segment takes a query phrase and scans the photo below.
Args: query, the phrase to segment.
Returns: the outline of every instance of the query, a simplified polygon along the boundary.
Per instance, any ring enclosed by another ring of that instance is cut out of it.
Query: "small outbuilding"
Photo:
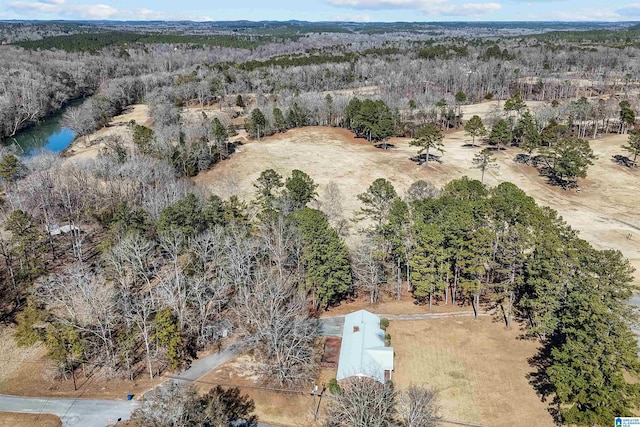
[[[390,379],[394,368],[394,352],[392,347],[385,346],[385,332],[380,326],[380,317],[365,310],[359,310],[345,316],[344,326],[336,379],[341,380],[352,376],[367,377],[371,378],[382,383]]]

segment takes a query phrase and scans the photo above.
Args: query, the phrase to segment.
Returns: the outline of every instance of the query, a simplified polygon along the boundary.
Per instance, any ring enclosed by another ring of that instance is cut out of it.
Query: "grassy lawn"
[[[520,331],[504,329],[503,324],[486,317],[478,320],[459,318],[407,321],[392,321],[388,329],[396,355],[393,382],[399,389],[412,384],[432,386],[439,390],[441,415],[448,419],[486,424],[493,427],[522,426],[550,427],[554,425],[545,403],[541,402],[525,376],[532,371],[526,360],[536,352],[537,342],[516,339]]]

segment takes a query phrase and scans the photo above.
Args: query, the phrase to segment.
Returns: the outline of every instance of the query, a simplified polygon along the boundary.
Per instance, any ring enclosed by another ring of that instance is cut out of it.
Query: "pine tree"
[[[303,208],[294,213],[293,217],[299,228],[303,244],[303,251],[302,260],[305,270],[305,282],[307,290],[313,297],[314,309],[325,308],[342,300],[351,286],[352,281],[348,250],[344,242],[333,228],[331,228],[324,214],[318,210],[307,208]]]
[[[590,425],[613,425],[614,417],[634,415],[631,411],[640,399],[640,386],[637,382],[640,377],[640,365],[636,338],[628,326],[627,320],[620,314],[628,311],[623,302],[618,301],[613,310],[609,303],[614,302],[598,289],[598,281],[586,274],[580,274],[580,278],[574,282],[574,287],[567,297],[563,310],[559,311],[559,327],[551,342],[550,365],[546,371],[561,406],[560,411],[565,424]]]
[[[501,119],[494,125],[491,131],[489,138],[489,143],[492,145],[496,145],[500,148],[505,146],[512,142],[512,134],[508,124],[505,120]]]
[[[446,261],[447,255],[443,245],[444,237],[438,226],[420,223],[415,226],[414,231],[416,242],[416,246],[412,254],[410,261],[410,265],[412,270],[411,277],[414,289],[414,295],[420,298],[428,297],[429,301],[429,312],[432,308],[432,304],[433,294],[446,289],[447,283],[444,278],[448,269],[448,265]]]
[[[280,196],[279,191],[284,185],[282,180],[282,176],[272,169],[262,171],[259,177],[253,185],[256,189],[256,197],[257,201],[261,206],[264,211],[270,211],[276,208],[277,202]]]
[[[317,195],[316,190],[318,186],[309,175],[302,171],[293,169],[291,177],[287,178],[285,182],[286,193],[289,203],[291,203],[291,209],[295,210],[303,208]]]
[[[273,115],[274,123],[275,127],[278,132],[284,132],[287,128],[287,126],[285,118],[281,109],[276,107],[274,107],[273,111]]]
[[[489,286],[489,263],[492,253],[492,249],[494,241],[494,234],[488,229],[484,228],[480,228],[475,230],[471,230],[467,233],[466,240],[459,256],[462,267],[462,279],[460,284],[465,293],[471,297],[475,318],[477,321],[479,314],[479,306],[480,296],[484,290]]]
[[[22,166],[20,160],[15,156],[11,154],[7,154],[0,162],[0,178],[7,182],[12,183],[20,178]]]
[[[479,169],[481,172],[481,183],[483,183],[484,177],[485,172],[490,169],[495,169],[499,167],[495,158],[492,153],[488,148],[484,148],[484,149],[475,155],[472,161],[474,169]]]
[[[166,356],[173,369],[178,368],[183,361],[183,339],[177,322],[171,310],[168,308],[158,312],[155,316],[154,321],[154,325],[155,333],[152,339],[158,342],[158,345],[166,350]]]
[[[426,153],[425,162],[425,167],[428,167],[430,152],[431,149],[435,149],[441,152],[445,151],[442,149],[443,145],[442,141],[444,136],[438,127],[433,124],[427,124],[420,129],[414,139],[408,143],[412,146],[416,146],[420,148],[418,154]]]
[[[472,137],[472,146],[475,146],[475,138],[484,136],[488,133],[481,119],[478,115],[473,115],[470,120],[466,123],[464,128],[467,135]]]
[[[535,119],[528,110],[524,112],[514,131],[518,136],[520,140],[520,146],[528,155],[527,164],[532,154],[541,144],[541,137],[536,127]]]
[[[629,101],[624,100],[619,103],[620,110],[619,114],[620,118],[620,133],[625,133],[627,129],[635,123],[636,115],[635,111],[631,107]]]
[[[245,126],[248,133],[252,136],[256,136],[259,141],[261,135],[265,135],[267,133],[267,129],[268,122],[266,118],[262,112],[259,108],[255,108],[251,113],[249,119],[245,120]]]
[[[392,183],[383,178],[378,178],[371,184],[366,192],[357,196],[364,206],[356,213],[356,218],[360,220],[365,219],[371,219],[374,223],[375,233],[380,234],[383,226],[387,221],[391,205],[394,199],[398,197]]]
[[[578,178],[586,178],[588,167],[593,164],[593,160],[597,158],[593,153],[588,141],[575,137],[561,138],[553,147],[546,147],[543,151],[548,165],[557,179],[564,184],[571,182]]]

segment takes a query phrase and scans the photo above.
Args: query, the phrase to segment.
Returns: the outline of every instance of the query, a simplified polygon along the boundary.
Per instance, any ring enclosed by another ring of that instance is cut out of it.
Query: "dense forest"
[[[486,306],[506,328],[522,327],[522,337],[541,343],[530,382],[540,395],[552,398],[557,422],[580,425],[610,424],[615,416],[632,415],[640,400],[638,345],[630,325],[637,320],[625,304],[635,291],[632,267],[619,251],[594,249],[551,208],[541,206],[514,184],[484,185],[484,172],[492,167],[493,152],[514,146],[521,150],[515,161],[537,167],[550,183],[567,189],[584,177],[595,156],[587,140],[609,133],[629,134],[625,166],[635,166],[640,146],[636,125],[640,33],[637,28],[527,28],[515,36],[508,25],[494,29],[469,25],[467,38],[454,26],[289,24],[256,27],[220,23],[214,30],[196,24],[187,31],[178,24],[163,32],[144,27],[0,24],[0,53],[6,72],[0,76],[0,138],[6,141],[0,154],[1,201],[0,266],[0,317],[14,325],[19,345],[44,344],[62,379],[88,365],[99,366],[107,378],[153,377],[188,365],[201,352],[231,337],[256,358],[260,378],[273,387],[298,387],[313,380],[318,370],[319,313],[362,295],[374,305],[384,294],[399,298],[408,293],[428,311],[435,304],[468,304],[477,315]],[[474,158],[474,167],[482,171],[482,181],[461,177],[439,188],[426,181],[416,181],[403,195],[385,178],[376,179],[358,198],[360,208],[353,219],[346,216],[339,189],[333,184],[320,191],[313,177],[299,169],[286,176],[264,166],[249,200],[214,195],[190,179],[232,157],[241,143],[232,138],[238,130],[255,139],[310,125],[341,127],[384,151],[391,136],[408,137],[417,151],[415,161],[426,168],[441,155],[443,134],[462,127],[473,145],[481,139],[489,146]],[[133,104],[148,104],[151,124],[128,123],[131,144],[112,136],[95,159],[76,160],[49,152],[22,158],[11,145],[12,138],[77,98],[84,101],[66,111],[63,122],[82,140]],[[495,99],[503,101],[488,119],[463,116],[462,105]],[[215,388],[197,404],[228,397],[243,401],[242,415],[251,414],[254,404]],[[419,398],[430,406],[434,395],[412,389],[404,394],[384,389],[394,399]],[[178,398],[196,399],[190,389],[171,391]],[[336,398],[334,417],[349,413]],[[200,107],[202,111],[187,115],[185,107]],[[138,418],[150,417],[143,407]]]

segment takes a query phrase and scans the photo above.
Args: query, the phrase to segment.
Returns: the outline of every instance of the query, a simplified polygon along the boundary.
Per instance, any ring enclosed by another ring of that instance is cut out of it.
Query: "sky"
[[[183,20],[206,21],[231,20],[285,20],[385,22],[404,21],[413,22],[436,21],[632,21],[640,19],[640,3],[631,3],[627,0],[390,0],[170,0],[0,0],[0,19],[85,20]]]

